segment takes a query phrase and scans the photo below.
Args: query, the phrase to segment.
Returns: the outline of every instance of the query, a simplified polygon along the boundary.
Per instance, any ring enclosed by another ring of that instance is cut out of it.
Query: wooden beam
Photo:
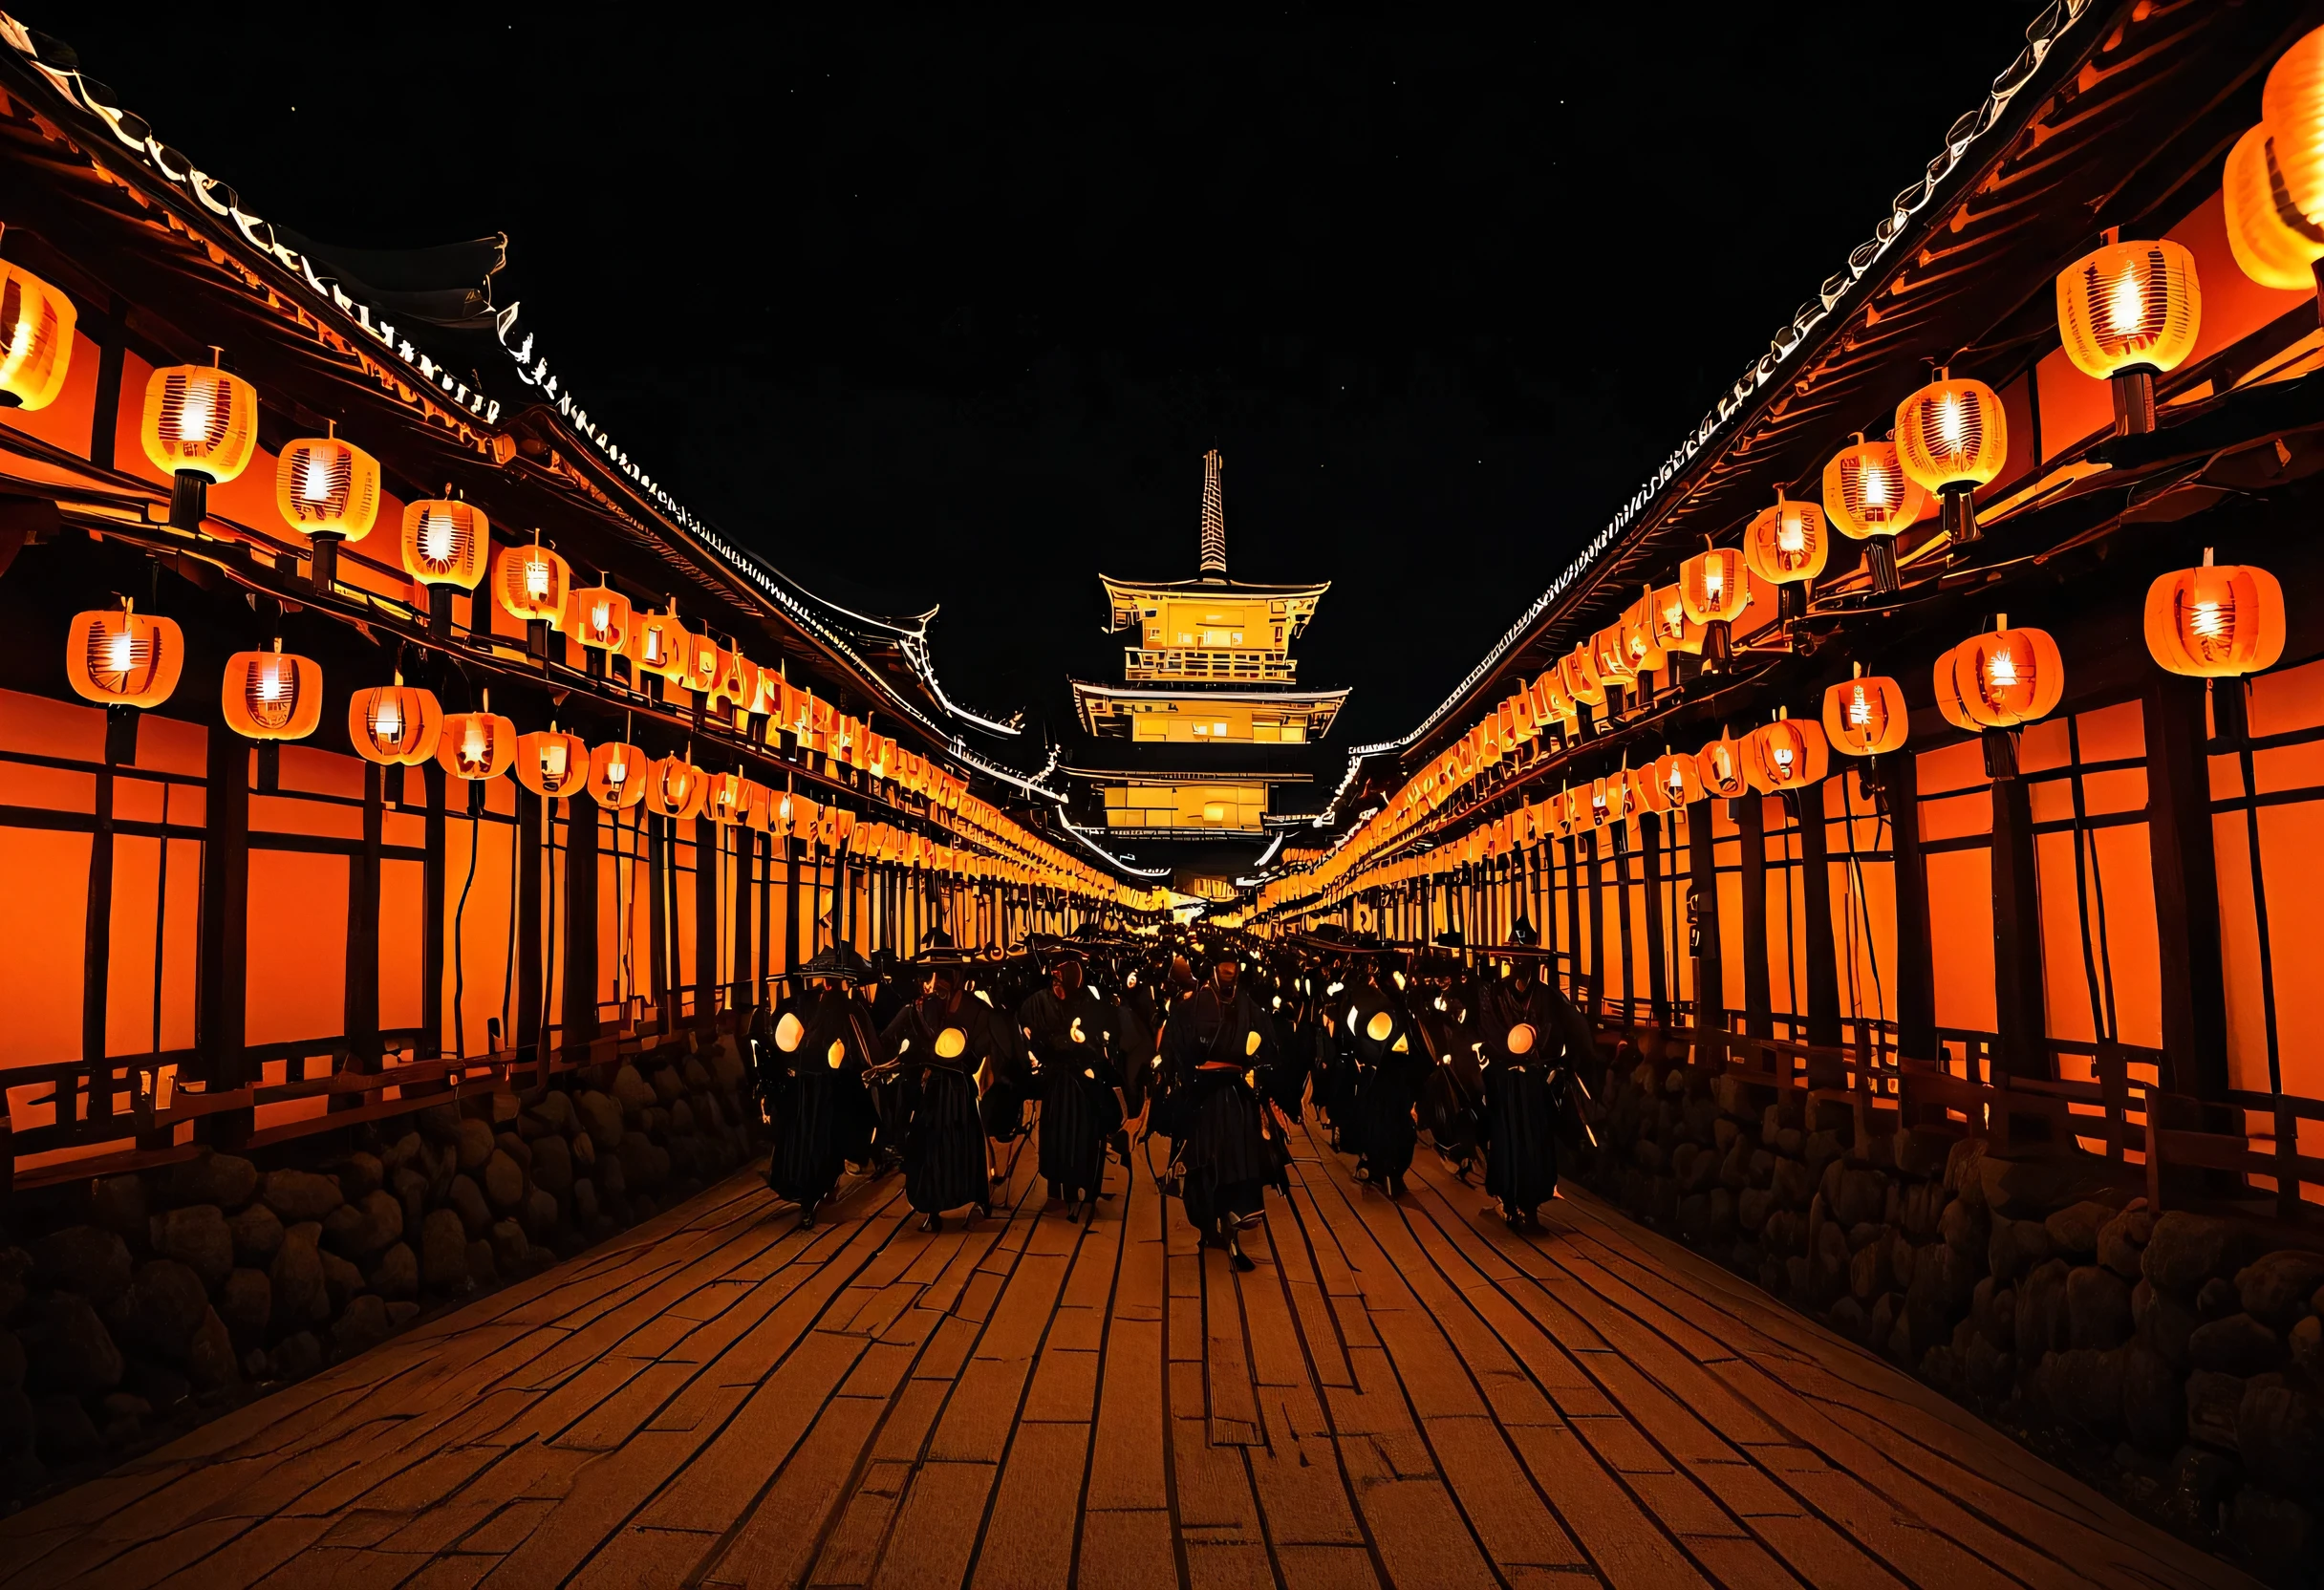
[[[1765,836],[1762,796],[1750,792],[1730,803],[1740,839],[1742,897],[1742,954],[1744,987],[1744,1030],[1753,1037],[1774,1037],[1769,957]]]
[[[1832,919],[1828,837],[1824,809],[1825,786],[1820,783],[1796,793],[1800,841],[1800,871],[1807,1029],[1807,1041],[1814,1045],[1838,1046],[1842,1036],[1835,933]]]
[[[116,786],[114,741],[106,735],[104,769],[97,775],[85,909],[81,1038],[82,1061],[91,1068],[86,1114],[92,1121],[111,1116],[114,1103],[107,1055],[107,1030],[115,845],[114,818]],[[69,1109],[59,1086],[60,1117]]]
[[[600,809],[593,799],[576,798],[567,801],[564,935],[565,949],[561,1019],[563,1042],[570,1047],[592,1041],[599,1035],[598,996]]]
[[[1661,814],[1646,812],[1639,817],[1644,885],[1644,922],[1646,945],[1648,993],[1655,1025],[1667,1028],[1670,1021],[1670,994],[1667,967],[1668,953],[1662,893],[1662,851],[1665,821]]]
[[[2208,778],[2205,681],[2157,674],[2141,699],[2148,771],[2148,827],[2160,955],[2162,1029],[2166,1090],[2210,1100],[2223,1099],[2228,1085],[2223,956]]]
[[[1711,806],[1706,801],[1689,806],[1687,816],[1689,872],[1687,914],[1690,953],[1694,962],[1693,984],[1697,1027],[1706,1030],[1725,1025],[1724,966]]]
[[[200,908],[196,1022],[201,1076],[206,1087],[219,1091],[242,1086],[251,1080],[244,1074],[247,989],[249,781],[250,745],[219,721],[207,725],[204,849]]]
[[[697,992],[696,1021],[706,1025],[714,1015],[718,983],[718,899],[721,866],[720,827],[707,817],[695,819],[696,953],[693,979]]]
[[[527,1054],[537,1054],[542,1045],[545,1012],[544,975],[544,852],[546,849],[548,799],[519,786],[515,795],[517,813],[518,889],[515,909],[517,919],[517,976],[515,1048]]]
[[[2010,778],[1992,783],[1991,884],[1998,1063],[2010,1076],[2053,1079],[2056,1068],[2044,1044],[2045,1020],[2040,904],[2028,786],[2021,778]]]
[[[1881,760],[1892,842],[1896,924],[1898,1045],[1901,1056],[1933,1062],[1937,1057],[1933,983],[1933,960],[1926,870],[1918,822],[1917,760],[1909,751]]]
[[[361,840],[356,853],[350,858],[344,978],[343,1025],[350,1067],[360,1072],[377,1072],[383,1061],[378,995],[380,874],[383,835],[383,769],[368,760],[365,763]]]
[[[422,1006],[419,1056],[426,1060],[440,1057],[444,1050],[445,937],[445,912],[447,892],[447,809],[448,774],[441,764],[431,761],[420,769],[424,804],[423,833]]]

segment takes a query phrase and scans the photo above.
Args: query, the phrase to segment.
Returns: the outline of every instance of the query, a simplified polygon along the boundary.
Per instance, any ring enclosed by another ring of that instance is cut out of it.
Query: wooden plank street
[[[1270,1197],[1247,1276],[1199,1247],[1177,1208],[1116,1166],[1093,1225],[1044,1216],[1028,1146],[991,1221],[920,1234],[894,1177],[854,1189],[809,1233],[750,1175],[738,1176],[591,1253],[457,1310],[0,1524],[0,1590],[73,1585],[378,1585],[1255,1586],[1678,1585],[2182,1586],[2249,1583],[2230,1568],[2141,1522],[1894,1368],[1581,1193],[1556,1201],[1538,1235],[1513,1235],[1425,1153],[1401,1204],[1366,1190],[1311,1131],[1294,1166],[1294,1197]]]

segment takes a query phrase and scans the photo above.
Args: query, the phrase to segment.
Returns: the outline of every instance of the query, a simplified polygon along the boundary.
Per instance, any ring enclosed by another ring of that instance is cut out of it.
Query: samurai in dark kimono
[[[801,969],[808,984],[784,1005],[772,1024],[770,1048],[761,1055],[775,1137],[767,1178],[770,1189],[800,1206],[802,1229],[812,1229],[819,1206],[830,1196],[846,1163],[870,1161],[874,1122],[862,1080],[875,1047],[867,1006],[850,992],[867,968],[851,950],[836,947],[822,952]]]
[[[1509,978],[1481,978],[1475,991],[1476,1024],[1483,1046],[1488,1147],[1486,1191],[1500,1202],[1505,1219],[1516,1229],[1539,1229],[1537,1209],[1554,1194],[1558,1174],[1557,1136],[1563,1070],[1582,1058],[1591,1041],[1586,1024],[1560,993],[1539,978],[1539,962],[1532,956],[1516,957]]]
[[[1431,956],[1419,966],[1413,1011],[1416,1031],[1428,1052],[1432,1067],[1421,1089],[1419,1113],[1435,1150],[1466,1179],[1482,1149],[1484,1137],[1482,1071],[1476,1034],[1457,980],[1460,967],[1449,957]]]
[[[912,1073],[916,1096],[901,1146],[908,1203],[924,1214],[923,1231],[940,1231],[943,1213],[965,1205],[990,1215],[990,1173],[983,1126],[979,1116],[977,1071],[997,1056],[1015,1053],[1014,1033],[995,1021],[990,1007],[964,991],[963,967],[957,952],[938,952],[929,966],[924,995],[898,1015],[881,1037],[885,1064]]]
[[[1336,964],[1311,975],[1317,989],[1317,1004],[1324,1031],[1312,1055],[1312,1098],[1325,1125],[1329,1128],[1335,1149],[1352,1144],[1356,1096],[1361,1076],[1346,1020],[1354,997],[1346,979],[1353,974]]]
[[[1245,1074],[1267,1061],[1272,1037],[1266,1018],[1237,985],[1237,967],[1230,960],[1215,968],[1212,979],[1173,1006],[1164,1039],[1166,1066],[1182,1097],[1172,1101],[1185,1131],[1176,1148],[1183,1169],[1182,1200],[1188,1218],[1203,1235],[1204,1245],[1224,1247],[1237,1271],[1256,1268],[1238,1245],[1239,1225],[1259,1215],[1266,1185],[1282,1181],[1281,1146],[1267,1139],[1260,1101]]]
[[[1036,1065],[1035,1085],[1042,1102],[1038,1169],[1048,1184],[1049,1197],[1065,1203],[1070,1218],[1086,1201],[1093,1212],[1102,1186],[1108,1141],[1121,1126],[1121,1111],[1106,1004],[1085,982],[1081,958],[1063,954],[1053,963],[1049,984],[1027,997],[1020,1010],[1019,1022]]]
[[[1134,961],[1124,972],[1121,997],[1113,1014],[1114,1047],[1120,1075],[1125,1116],[1134,1118],[1142,1113],[1152,1076],[1159,1019],[1150,974]]]
[[[1380,981],[1356,990],[1350,1002],[1349,1036],[1361,1072],[1347,1141],[1359,1157],[1355,1174],[1394,1196],[1401,1194],[1418,1134],[1413,1112],[1431,1064],[1396,983],[1401,970],[1382,965]]]

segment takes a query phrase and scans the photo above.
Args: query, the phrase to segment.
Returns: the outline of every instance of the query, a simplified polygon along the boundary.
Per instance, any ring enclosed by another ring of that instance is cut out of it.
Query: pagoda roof
[[[1272,598],[1302,596],[1320,598],[1330,587],[1330,581],[1286,585],[1255,583],[1214,577],[1194,577],[1173,580],[1134,580],[1101,573],[1098,577],[1108,592],[1179,591],[1241,594]]]

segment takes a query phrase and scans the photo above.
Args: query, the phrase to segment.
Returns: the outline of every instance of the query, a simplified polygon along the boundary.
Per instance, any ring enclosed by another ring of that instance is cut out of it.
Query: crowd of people
[[[752,1012],[742,1041],[772,1143],[766,1181],[809,1228],[848,1175],[869,1180],[900,1170],[907,1200],[931,1233],[957,1212],[983,1217],[1031,1139],[1050,1208],[1072,1219],[1094,1219],[1108,1161],[1146,1169],[1211,1245],[1249,1270],[1238,1234],[1262,1217],[1268,1187],[1288,1196],[1292,1133],[1313,1113],[1334,1151],[1353,1156],[1353,1174],[1389,1198],[1399,1198],[1423,1140],[1465,1181],[1476,1174],[1513,1229],[1538,1228],[1538,1209],[1553,1195],[1592,1034],[1519,926],[1518,941],[1465,959],[1456,945],[1404,948],[1340,936],[1267,941],[1195,928],[1128,939],[1089,935],[972,953],[937,935],[909,961],[828,947],[796,970],[780,1003]]]

